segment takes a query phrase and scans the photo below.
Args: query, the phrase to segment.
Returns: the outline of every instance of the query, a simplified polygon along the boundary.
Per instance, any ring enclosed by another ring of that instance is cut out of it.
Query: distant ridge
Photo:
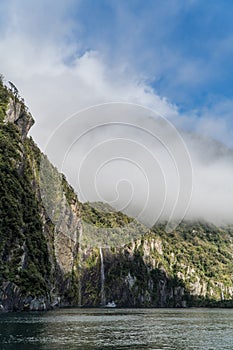
[[[55,307],[72,305],[99,306],[101,301],[101,268],[104,273],[104,294],[107,302],[114,300],[117,306],[138,307],[173,307],[210,306],[233,307],[233,226],[220,227],[201,221],[183,222],[171,233],[165,233],[164,224],[160,223],[149,229],[135,219],[115,210],[106,203],[81,203],[63,175],[59,174],[57,170],[41,152],[32,139],[26,136],[34,121],[15,88],[7,88],[0,78],[0,311],[25,310],[44,310]],[[54,205],[57,209],[52,216],[45,204],[40,186],[40,169],[42,160],[47,170],[45,174],[50,179],[47,188],[51,195],[50,208]],[[61,180],[61,191],[58,195],[53,190],[52,182],[57,179]],[[100,255],[101,246],[102,262]]]

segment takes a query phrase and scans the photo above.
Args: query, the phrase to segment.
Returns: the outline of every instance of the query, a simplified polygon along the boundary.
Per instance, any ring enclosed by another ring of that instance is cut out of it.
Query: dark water
[[[44,313],[12,313],[0,315],[0,349],[21,349],[25,350],[30,349],[80,349],[84,350],[97,349],[143,349],[189,350],[193,349],[218,350],[233,349],[233,309],[135,309],[63,309]]]

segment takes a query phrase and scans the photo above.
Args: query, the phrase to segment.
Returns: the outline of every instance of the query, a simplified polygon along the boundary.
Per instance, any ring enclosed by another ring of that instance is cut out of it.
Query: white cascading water
[[[78,272],[79,276],[78,293],[78,303],[81,308],[82,304],[82,258],[82,252],[81,247],[82,247],[81,243],[82,237],[82,227],[80,224],[79,229],[78,246],[79,252],[78,250],[79,255]]]
[[[103,256],[102,249],[100,246],[99,250],[100,254],[101,272],[100,270],[101,274],[101,304],[103,307],[106,303],[105,290],[105,280],[104,265],[104,261]]]
[[[78,265],[79,277],[78,297],[78,301],[80,308],[82,305],[82,283],[81,279],[82,273],[82,265],[81,258],[80,256],[80,260]]]

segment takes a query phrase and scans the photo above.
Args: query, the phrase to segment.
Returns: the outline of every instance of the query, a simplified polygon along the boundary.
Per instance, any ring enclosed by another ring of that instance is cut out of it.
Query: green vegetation
[[[4,77],[0,76],[0,122],[2,122],[4,118],[6,112],[8,100],[9,98],[9,94],[7,89],[4,85],[3,82],[3,78]]]
[[[86,202],[88,203],[80,203],[81,209],[82,224],[83,230],[82,245],[89,247],[120,247],[134,239],[140,237],[147,232],[148,232],[148,228],[147,228],[134,219],[129,217],[121,212],[113,210],[113,208],[106,204],[98,202],[92,203]]]
[[[233,227],[225,227],[219,228],[212,224],[204,222],[182,222],[175,231],[169,234],[166,233],[163,225],[158,225],[153,228],[154,235],[160,238],[163,246],[163,264],[171,278],[178,278],[183,280],[187,292],[193,295],[197,292],[198,288],[200,293],[205,296],[196,301],[197,305],[214,305],[214,301],[221,301],[222,298],[227,299],[232,299],[232,294],[231,290],[233,286],[233,266],[232,262],[233,256],[233,249],[232,245],[233,233]],[[190,300],[192,306],[195,302],[195,297]]]
[[[96,227],[111,228],[116,228],[123,227],[126,225],[130,224],[134,219],[129,217],[121,212],[117,211],[113,208],[106,204],[99,202],[91,203],[87,202],[81,204],[82,219],[87,223]]]
[[[220,228],[206,222],[182,222],[173,233],[166,233],[164,224],[157,224],[151,231],[142,228],[142,236],[121,248],[114,248],[107,247],[103,250],[105,269],[105,286],[106,296],[108,300],[114,299],[121,306],[162,306],[173,307],[186,305],[191,306],[229,307],[233,305],[233,266],[232,262],[233,254],[232,242],[233,238],[233,227]],[[89,249],[89,255],[85,259],[85,279],[92,278],[84,282],[96,297],[92,282],[100,272],[99,260],[96,262],[96,255]],[[94,222],[93,213],[97,211],[89,208],[85,214],[92,212],[90,220]],[[88,306],[92,302],[88,298],[84,300]],[[117,216],[116,212],[110,215]]]
[[[233,267],[232,265],[233,251],[231,243],[233,238],[233,228],[219,228],[209,223],[199,222],[184,222],[179,225],[175,231],[170,234],[166,234],[162,227],[154,227],[154,232],[158,234],[162,239],[164,250],[164,256],[168,265],[172,267],[173,274],[179,271],[185,274],[188,266],[196,270],[200,276],[207,280],[210,278],[228,285],[231,286],[232,282]]]
[[[22,141],[18,128],[13,123],[3,123],[3,117],[0,121],[0,228],[0,283],[4,281],[11,281],[15,283],[25,292],[39,295],[47,292],[46,278],[48,280],[50,273],[50,266],[46,240],[42,232],[42,224],[40,216],[39,204],[37,199],[36,194],[31,182],[34,177],[33,169],[29,160],[35,157],[34,150],[29,147],[30,140]],[[1,80],[0,85],[0,112],[4,117],[6,110],[7,102],[11,93],[5,88]]]
[[[158,224],[150,230],[135,220],[103,203],[80,203],[72,188],[58,171],[40,151],[31,138],[22,137],[19,127],[12,123],[3,122],[10,98],[21,104],[21,113],[28,112],[14,85],[9,90],[4,86],[2,77],[0,77],[0,256],[0,286],[7,281],[14,282],[24,295],[45,296],[50,294],[52,288],[56,289],[69,304],[78,303],[81,289],[82,298],[84,305],[99,305],[101,284],[100,279],[100,261],[99,246],[103,247],[105,278],[105,289],[107,300],[115,300],[119,305],[132,306],[182,306],[184,302],[190,306],[232,306],[233,284],[233,227],[217,227],[211,224],[202,222],[183,222],[172,233],[166,234],[164,224]],[[73,207],[78,218],[80,209],[83,231],[81,244],[73,239],[78,232],[77,219],[72,227]],[[72,266],[66,272],[62,271],[63,266]],[[75,265],[73,269],[71,262],[65,260],[73,258]],[[59,259],[63,261],[59,266]]]

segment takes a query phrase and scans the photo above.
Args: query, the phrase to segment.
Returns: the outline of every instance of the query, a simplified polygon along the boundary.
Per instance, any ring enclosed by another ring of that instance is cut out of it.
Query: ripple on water
[[[5,314],[0,316],[0,349],[4,350],[17,349],[36,349],[40,350],[67,349],[71,350],[76,349],[88,350],[95,349],[119,349],[180,350],[233,350],[233,310],[215,309],[116,309],[112,310],[98,309],[63,309],[44,313],[25,313]]]

